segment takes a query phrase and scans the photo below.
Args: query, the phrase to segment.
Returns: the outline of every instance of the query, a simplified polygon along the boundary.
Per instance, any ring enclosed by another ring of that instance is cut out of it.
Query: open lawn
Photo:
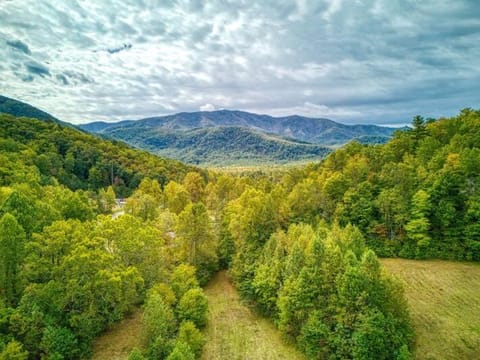
[[[225,272],[218,272],[210,282],[205,290],[209,300],[209,321],[205,332],[207,340],[201,359],[206,360],[279,360],[283,359],[296,360],[305,358],[294,348],[284,343],[278,331],[270,321],[257,315],[240,302],[238,295]]]
[[[115,325],[96,340],[94,344],[92,360],[126,360],[129,354],[134,347],[140,347],[140,336],[142,317],[142,311],[138,308],[137,310],[120,322]]]
[[[480,359],[480,264],[464,263],[444,261],[422,261],[399,259],[383,259],[382,263],[390,273],[394,274],[403,281],[416,334],[416,344],[415,359]]]

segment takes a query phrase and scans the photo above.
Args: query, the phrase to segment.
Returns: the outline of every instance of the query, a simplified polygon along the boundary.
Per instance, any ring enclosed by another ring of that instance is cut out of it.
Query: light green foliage
[[[411,219],[405,226],[405,230],[407,231],[407,235],[411,240],[415,242],[419,249],[428,247],[430,240],[428,233],[430,225],[428,218],[428,216],[430,209],[429,194],[422,190],[418,190],[412,197],[411,215]]]
[[[128,215],[124,215],[112,220],[111,216],[98,218],[97,226],[93,233],[94,236],[104,239],[106,248],[120,260],[124,266],[134,266],[138,269],[144,280],[146,287],[150,287],[157,282],[163,280],[167,277],[166,271],[170,266],[171,261],[168,258],[161,232],[154,227],[145,223],[139,218]]]
[[[254,264],[261,253],[261,248],[275,230],[278,224],[278,219],[276,213],[275,205],[271,196],[261,191],[251,188],[247,188],[243,194],[237,199],[231,202],[227,208],[227,212],[231,214],[228,228],[235,244],[236,254],[233,259],[231,272],[235,279],[238,283],[239,289],[243,296],[249,297],[253,295],[254,290],[252,284],[254,273]]]
[[[175,244],[177,245],[176,252],[177,259],[181,262],[188,263],[196,267],[199,280],[201,284],[205,284],[213,273],[218,269],[218,262],[216,252],[217,245],[215,235],[205,206],[202,203],[188,204],[183,211],[179,214],[175,230]]]
[[[178,215],[187,205],[190,201],[190,196],[188,192],[182,184],[172,181],[165,186],[164,193],[165,198],[166,206],[169,210]]]
[[[193,360],[195,359],[195,355],[187,343],[181,341],[177,341],[173,350],[167,358],[167,360]]]
[[[178,304],[176,310],[178,317],[180,321],[191,321],[199,328],[203,328],[206,324],[208,308],[208,302],[206,297],[202,289],[198,288],[193,289],[189,290],[183,295]]]
[[[100,189],[98,195],[98,200],[97,200],[100,213],[102,213],[106,214],[111,213],[116,204],[115,200],[116,196],[114,190],[112,186],[109,186],[106,192],[104,189]]]
[[[134,216],[140,217],[143,221],[155,219],[158,214],[158,204],[153,196],[142,192],[141,190],[137,190],[127,201],[125,208],[125,212]]]
[[[41,225],[36,217],[36,212],[35,199],[30,196],[19,189],[17,189],[10,193],[3,203],[0,208],[0,214],[4,214],[9,213],[14,216],[16,220],[27,234],[30,234],[34,231],[39,229]]]
[[[178,331],[177,341],[183,342],[189,345],[190,348],[193,352],[197,358],[201,355],[203,347],[205,343],[205,340],[202,334],[198,329],[193,322],[189,321],[185,321],[180,324],[179,333]]]
[[[156,292],[162,299],[167,305],[172,306],[176,304],[177,300],[175,294],[169,285],[165,283],[158,283],[153,286],[149,291],[150,292]]]
[[[181,264],[174,269],[172,274],[170,283],[173,290],[178,300],[182,298],[184,294],[188,291],[199,287],[198,281],[195,275],[196,271],[195,267],[185,264]]]
[[[27,360],[28,358],[28,352],[24,350],[22,344],[14,340],[8,343],[0,354],[0,360]]]
[[[142,179],[138,187],[138,191],[142,192],[143,194],[147,194],[151,196],[153,200],[157,205],[157,206],[161,204],[163,199],[163,194],[160,185],[156,179],[155,179],[146,178]]]
[[[206,186],[205,181],[201,175],[197,172],[188,172],[185,176],[183,181],[183,185],[190,196],[190,200],[195,203],[202,201],[204,197],[205,187]]]
[[[148,297],[144,306],[142,337],[147,345],[151,344],[156,339],[160,337],[163,339],[168,339],[172,337],[176,328],[176,320],[172,310],[162,299],[156,292],[151,292]]]

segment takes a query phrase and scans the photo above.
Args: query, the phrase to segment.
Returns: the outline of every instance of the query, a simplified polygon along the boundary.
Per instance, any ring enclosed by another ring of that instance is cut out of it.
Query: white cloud
[[[213,105],[209,103],[205,104],[199,107],[199,110],[202,111],[212,111],[216,110],[216,107]]]

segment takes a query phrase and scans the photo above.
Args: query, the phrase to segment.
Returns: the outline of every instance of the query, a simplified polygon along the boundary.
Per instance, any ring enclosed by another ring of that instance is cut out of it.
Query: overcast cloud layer
[[[433,117],[454,115],[463,107],[480,108],[480,2],[476,0],[317,0],[170,1],[164,0],[64,0],[58,1],[0,0],[0,94],[28,102],[63,120],[78,123],[100,120],[132,119],[178,112],[227,108],[279,115],[297,114],[316,117],[325,117],[348,123],[399,124],[409,122],[415,113]]]

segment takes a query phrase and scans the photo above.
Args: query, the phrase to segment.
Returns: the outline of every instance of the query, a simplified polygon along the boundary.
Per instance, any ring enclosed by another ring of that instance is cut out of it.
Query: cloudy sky
[[[298,114],[315,117],[326,117],[346,123],[402,124],[410,121],[415,113],[433,117],[454,115],[463,107],[480,108],[480,2],[476,0],[224,0],[202,1],[174,0],[0,0],[0,94],[28,102],[66,121],[80,123],[98,120],[113,121],[179,112],[228,108],[278,115]]]

